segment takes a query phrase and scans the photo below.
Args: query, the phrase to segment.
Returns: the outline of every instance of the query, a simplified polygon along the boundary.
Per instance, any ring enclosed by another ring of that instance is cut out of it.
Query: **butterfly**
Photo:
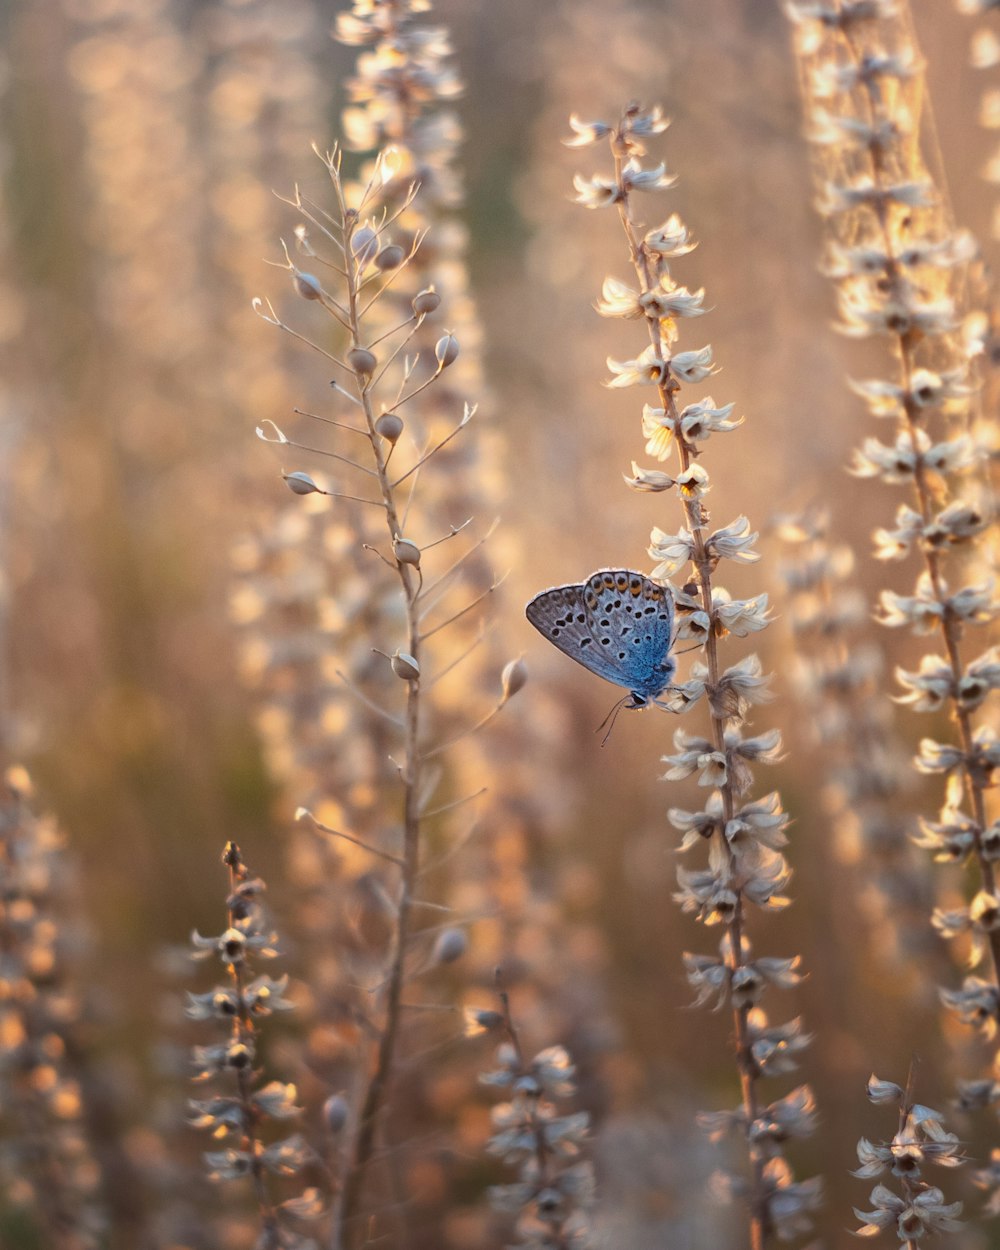
[[[646,707],[669,686],[677,665],[670,653],[673,637],[674,604],[669,590],[637,572],[626,570],[599,570],[584,583],[557,587],[540,592],[526,606],[527,619],[556,647],[595,674],[629,691],[630,701],[623,700],[623,706],[632,710]]]

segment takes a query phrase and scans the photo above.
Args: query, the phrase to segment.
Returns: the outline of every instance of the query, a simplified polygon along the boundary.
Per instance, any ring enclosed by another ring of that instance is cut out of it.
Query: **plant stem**
[[[750,1212],[750,1250],[763,1250],[767,1229],[767,1208],[763,1172],[764,1160],[749,1142],[750,1129],[760,1113],[756,1082],[759,1074],[753,1061],[748,1023],[750,1006],[734,1006],[732,1016],[743,1109],[747,1123],[749,1156],[751,1169]],[[611,142],[619,194],[618,211],[628,242],[632,263],[643,294],[657,287],[632,215],[628,190],[622,177],[626,153],[615,135]],[[712,570],[714,561],[707,549],[703,533],[708,517],[699,500],[682,500],[694,544],[694,560],[702,606],[710,622],[713,618]],[[726,758],[725,731],[729,719],[711,706],[711,694],[718,686],[721,672],[715,630],[709,629],[705,644],[705,656],[708,672],[706,684],[710,697],[710,729],[712,744],[721,757]],[[661,404],[671,419],[682,472],[690,467],[696,455],[681,434],[675,395],[679,385],[669,376],[657,385]],[[743,891],[734,886],[736,903],[728,925],[729,947],[726,958],[731,973],[744,966],[743,941]],[[719,788],[723,810],[721,826],[713,836],[723,840],[731,871],[735,869],[735,857],[725,840],[724,830],[735,814],[736,794],[731,772],[727,767],[726,782]],[[645,319],[651,342],[657,352],[669,358],[669,343],[665,342],[658,317],[646,315]]]
[[[384,1018],[374,1065],[359,1111],[345,1178],[334,1219],[333,1242],[335,1250],[363,1241],[358,1231],[367,1171],[375,1151],[378,1123],[389,1093],[400,1031],[401,1007],[407,949],[410,937],[413,897],[420,865],[420,824],[419,797],[422,762],[420,747],[421,680],[419,676],[407,683],[403,762],[399,770],[403,786],[403,849],[397,915],[384,994]],[[390,543],[402,536],[393,481],[388,474],[381,438],[375,428],[376,414],[372,400],[370,379],[357,373],[356,381],[386,515]],[[358,225],[357,215],[346,208],[338,173],[330,168],[341,210],[347,274],[348,317],[353,348],[365,347],[359,309],[361,265],[354,253],[351,240]],[[408,652],[419,668],[421,643],[418,582],[410,566],[396,561],[406,609]]]

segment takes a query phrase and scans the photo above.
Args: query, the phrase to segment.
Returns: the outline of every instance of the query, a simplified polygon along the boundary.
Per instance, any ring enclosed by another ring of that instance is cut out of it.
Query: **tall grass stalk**
[[[654,528],[650,550],[656,579],[688,570],[684,587],[672,591],[678,617],[677,640],[690,640],[704,648],[704,662],[693,664],[689,680],[669,692],[674,711],[707,701],[707,737],[677,730],[666,779],[694,777],[711,793],[702,811],[670,810],[670,822],[684,834],[681,851],[708,843],[708,866],[703,869],[678,869],[678,903],[703,923],[724,929],[718,955],[685,954],[685,967],[698,1003],[729,1004],[742,1102],[733,1111],[704,1113],[701,1121],[715,1137],[735,1132],[746,1142],[747,1175],[725,1179],[726,1190],[746,1199],[751,1247],[758,1250],[774,1235],[787,1237],[809,1228],[809,1213],[819,1201],[819,1181],[796,1183],[782,1152],[786,1141],[811,1134],[815,1119],[812,1095],[806,1085],[769,1104],[760,1085],[763,1077],[796,1069],[796,1054],[806,1043],[797,1020],[772,1028],[758,1003],[768,985],[787,989],[799,981],[798,958],[755,957],[747,935],[748,909],[782,910],[790,872],[782,853],[787,819],[776,792],[748,801],[752,764],[774,762],[781,751],[778,731],[744,738],[742,730],[748,708],[766,697],[766,681],[755,655],[724,668],[719,643],[727,636],[745,637],[767,626],[767,595],[736,601],[716,581],[716,571],[724,559],[742,565],[758,560],[749,520],[743,517],[712,531],[705,498],[713,484],[700,459],[710,435],[730,433],[743,422],[732,416],[733,404],[717,406],[711,396],[681,407],[678,398],[683,385],[701,383],[714,373],[712,347],[676,351],[680,319],[702,315],[704,292],[691,292],[674,281],[669,264],[695,246],[676,213],[651,231],[639,222],[637,194],[665,192],[673,182],[663,164],[644,164],[647,140],[667,127],[659,111],[629,105],[616,126],[573,120],[576,147],[607,141],[613,163],[613,176],[575,177],[577,200],[589,209],[615,207],[626,238],[636,286],[608,277],[597,310],[604,315],[641,321],[648,342],[634,360],[609,360],[612,387],[652,386],[658,403],[644,407],[642,421],[647,453],[661,462],[676,454],[671,472],[634,466],[627,485],[639,492],[672,492],[677,496],[685,523],[675,534]]]

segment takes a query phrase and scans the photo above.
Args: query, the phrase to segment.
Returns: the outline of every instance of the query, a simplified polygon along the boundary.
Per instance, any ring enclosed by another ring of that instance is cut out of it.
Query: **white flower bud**
[[[313,493],[321,492],[321,489],[310,475],[299,470],[282,475],[291,490],[298,495],[307,495]]]
[[[404,424],[401,418],[395,413],[387,412],[379,416],[375,423],[375,431],[392,444],[396,443],[404,428]]]
[[[421,551],[415,543],[403,537],[398,537],[393,544],[393,553],[399,563],[419,567],[421,556]]]
[[[501,677],[502,698],[505,703],[523,688],[528,678],[528,671],[522,659],[519,657],[507,663],[502,672]]]
[[[420,669],[418,661],[409,654],[398,651],[390,659],[392,670],[400,678],[407,681],[415,681],[419,679]]]
[[[447,333],[440,338],[435,347],[435,354],[439,367],[443,369],[453,364],[459,354],[459,346],[457,338],[452,333]]]
[[[867,1081],[866,1092],[870,1101],[876,1104],[890,1103],[894,1102],[901,1105],[905,1097],[904,1090],[897,1084],[891,1081],[880,1079],[873,1073]]]

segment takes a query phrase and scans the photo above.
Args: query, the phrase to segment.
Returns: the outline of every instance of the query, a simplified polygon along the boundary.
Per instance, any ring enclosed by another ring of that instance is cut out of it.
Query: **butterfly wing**
[[[656,698],[669,683],[676,666],[670,654],[673,626],[673,601],[669,591],[641,574],[628,570],[604,570],[591,575],[584,587],[584,597],[602,652],[620,671],[618,682],[648,698]]]
[[[557,587],[542,592],[534,597],[526,607],[527,618],[553,645],[586,668],[613,684],[629,688],[629,680],[619,664],[614,663],[598,639],[598,628],[585,600],[586,586],[577,584]],[[606,629],[602,636],[609,636]]]
[[[675,667],[669,653],[672,632],[673,604],[668,591],[642,575],[628,570],[608,570],[595,573],[583,585],[566,585],[539,593],[526,607],[527,619],[554,645],[589,670],[616,685],[651,698],[659,694],[669,682]]]

